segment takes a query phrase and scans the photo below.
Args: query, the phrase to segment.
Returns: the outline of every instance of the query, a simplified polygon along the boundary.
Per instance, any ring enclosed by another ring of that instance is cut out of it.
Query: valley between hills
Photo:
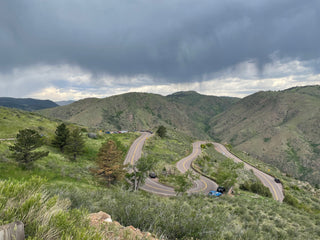
[[[276,167],[288,175],[319,185],[320,181],[320,86],[307,86],[294,88],[276,92],[258,92],[242,99],[201,95],[195,92],[180,92],[167,96],[143,93],[129,93],[101,99],[84,99],[66,106],[46,109],[39,112],[45,116],[98,129],[117,130],[131,130],[154,129],[160,125],[177,129],[200,140],[215,140],[222,143],[231,145],[235,150],[244,151],[252,156]]]
[[[180,92],[167,96],[142,93],[131,93],[100,99],[84,99],[67,105],[30,112],[14,108],[0,107],[0,191],[1,195],[0,216],[2,224],[17,220],[25,221],[29,239],[118,239],[125,234],[115,227],[112,235],[88,225],[86,216],[91,212],[105,211],[124,226],[133,226],[147,232],[160,239],[320,239],[320,193],[319,187],[320,125],[320,86],[305,86],[274,92],[259,92],[242,99],[201,95],[195,92]],[[135,191],[129,183],[133,175],[126,180],[120,179],[109,184],[97,174],[99,153],[104,145],[114,144],[109,152],[125,163],[144,161],[152,163],[148,169],[156,174],[156,180],[148,178],[141,181],[140,190]],[[34,129],[42,136],[44,143],[40,149],[50,154],[34,162],[32,168],[23,168],[13,159],[9,149],[20,129]],[[70,129],[80,128],[85,145],[83,151],[75,160],[52,145],[57,129],[63,122]],[[207,190],[200,183],[204,181],[191,171],[179,172],[179,160],[186,171],[191,167],[219,185],[232,190],[232,194],[225,193],[220,197],[207,196],[207,192],[214,189],[205,183]],[[280,197],[262,183],[258,175],[263,172],[273,177],[266,181],[282,188],[284,196]],[[151,193],[152,183],[170,190],[174,196],[166,197]],[[162,138],[155,133],[160,125],[166,127],[166,134]],[[141,135],[140,130],[152,130],[155,134],[143,133],[145,142],[138,140]],[[106,132],[125,130],[123,134],[106,134]],[[197,188],[193,191],[193,181],[198,181]],[[281,184],[275,183],[274,178],[281,180]],[[234,159],[240,159],[246,162],[240,163]]]

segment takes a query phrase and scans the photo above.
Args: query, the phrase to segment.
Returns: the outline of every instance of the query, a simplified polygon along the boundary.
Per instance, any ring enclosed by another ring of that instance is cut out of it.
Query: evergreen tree
[[[161,126],[159,126],[158,130],[155,132],[157,133],[159,137],[164,138],[166,135],[167,130],[166,129],[162,124]]]
[[[32,167],[32,163],[38,159],[46,156],[50,153],[47,151],[33,151],[36,149],[42,146],[43,144],[42,138],[38,132],[34,130],[30,129],[23,129],[25,130],[20,130],[18,134],[17,133],[16,141],[14,145],[9,147],[9,150],[13,152],[11,156],[24,167],[28,168]]]
[[[81,130],[79,128],[75,128],[70,134],[68,138],[67,139],[67,143],[65,147],[65,149],[69,154],[73,155],[73,160],[76,161],[77,156],[82,153],[83,153],[85,144],[85,142],[82,136]]]
[[[102,146],[99,151],[97,160],[98,162],[99,168],[97,172],[99,176],[103,177],[107,182],[108,184],[109,185],[117,181],[121,180],[124,176],[126,172],[124,168],[123,161],[122,157],[123,153],[120,149],[118,149],[117,145],[114,141],[110,140],[109,141],[102,145]]]
[[[64,148],[67,144],[67,141],[70,134],[69,130],[64,123],[61,123],[56,129],[55,133],[55,137],[53,141],[52,140],[52,145],[59,148],[62,153],[64,152]]]

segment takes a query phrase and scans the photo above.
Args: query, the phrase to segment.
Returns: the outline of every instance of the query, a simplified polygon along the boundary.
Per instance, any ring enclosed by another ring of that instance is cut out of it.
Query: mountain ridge
[[[286,173],[303,180],[308,180],[315,184],[320,184],[320,177],[316,173],[320,168],[320,86],[306,86],[288,89],[281,91],[268,91],[258,92],[242,99],[226,111],[214,117],[210,123],[210,136],[217,139],[222,142],[228,143],[266,162],[276,166]]]
[[[18,98],[4,97],[0,97],[0,106],[12,108],[15,108],[27,111],[32,111],[39,110],[47,108],[57,107],[59,105],[50,100],[41,100],[29,98]]]
[[[146,93],[126,93],[122,94],[100,99],[96,98],[91,98],[80,100],[69,105],[41,111],[45,116],[51,117],[80,124],[97,128],[112,130],[129,130],[154,129],[159,125],[172,126],[180,129],[198,137],[209,138],[206,133],[207,127],[207,122],[210,118],[207,113],[209,110],[207,106],[210,106],[210,115],[215,115],[223,111],[239,99],[235,98],[224,98],[221,101],[219,97],[211,96],[207,96],[196,93],[192,93],[187,96],[175,95],[163,96],[158,94]],[[182,103],[188,99],[188,102],[196,102],[198,104],[190,105]],[[190,112],[194,113],[190,116]]]
[[[238,149],[279,168],[286,173],[302,180],[307,180],[314,184],[320,184],[320,177],[317,173],[320,169],[320,85],[290,88],[280,91],[263,91],[257,92],[241,99],[228,97],[220,97],[203,95],[193,91],[179,92],[166,96],[148,93],[128,93],[101,99],[95,98],[84,99],[68,105],[39,111],[46,116],[105,130],[136,130],[147,129],[154,130],[160,125],[176,128],[201,140],[214,139],[221,142],[230,144]]]

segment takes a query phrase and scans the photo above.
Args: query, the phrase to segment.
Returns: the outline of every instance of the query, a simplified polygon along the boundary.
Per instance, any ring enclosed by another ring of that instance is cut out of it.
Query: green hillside
[[[86,185],[91,184],[94,186],[98,184],[93,175],[88,169],[96,167],[95,159],[101,145],[109,139],[114,139],[122,143],[127,151],[131,144],[139,134],[135,133],[112,135],[103,134],[96,139],[88,138],[86,132],[82,133],[85,139],[85,144],[84,153],[80,156],[76,162],[72,162],[69,156],[60,152],[57,148],[52,147],[51,143],[55,134],[55,130],[62,121],[52,121],[38,114],[15,109],[5,108],[0,107],[0,179],[15,178],[29,178],[33,175],[47,178],[49,182],[58,182],[64,184],[69,184],[75,182]],[[35,130],[42,135],[45,143],[41,148],[42,150],[49,151],[49,155],[35,162],[33,170],[23,170],[18,165],[10,156],[9,146],[13,144],[12,138],[15,138],[19,130],[27,128]],[[75,127],[69,124],[68,127]]]
[[[40,100],[28,98],[14,98],[4,97],[0,97],[0,106],[12,108],[15,108],[27,111],[31,111],[43,109],[50,108],[58,106],[57,104],[49,100]]]
[[[52,121],[36,113],[32,112],[27,112],[22,110],[2,107],[0,107],[0,139],[7,138],[11,138],[15,137],[19,130],[26,128],[32,128],[38,131],[42,134],[53,133],[59,122]]]
[[[229,143],[233,146],[279,168],[284,172],[303,180],[307,180],[316,184],[320,184],[320,108],[320,86],[307,86],[305,87],[298,87],[276,92],[269,91],[256,93],[241,100],[225,112],[213,118],[210,123],[210,135],[219,141]]]
[[[179,103],[185,106],[188,114],[191,119],[198,129],[204,132],[208,132],[209,123],[210,119],[214,116],[226,110],[236,102],[240,99],[236,98],[228,97],[221,97],[202,95],[194,91],[188,91],[186,92],[178,92],[167,96],[170,102],[175,103]]]
[[[83,125],[112,131],[117,130],[130,130],[153,129],[159,125],[172,126],[200,138],[208,138],[206,131],[208,124],[208,120],[215,115],[221,112],[231,105],[237,99],[233,98],[221,98],[201,95],[192,91],[191,93],[179,93],[165,97],[157,94],[141,93],[129,93],[110,97],[102,99],[86,99],[78,101],[69,105],[50,109],[42,110],[40,113],[48,117],[55,118]]]
[[[0,141],[0,224],[4,224],[18,220],[23,220],[28,239],[140,239],[124,235],[118,224],[106,231],[90,227],[86,219],[89,212],[105,211],[111,215],[113,220],[120,222],[124,226],[131,226],[156,234],[158,239],[209,239],[253,239],[318,239],[320,235],[320,204],[319,200],[320,191],[312,187],[307,183],[298,181],[286,176],[282,177],[280,172],[275,169],[276,175],[283,180],[286,196],[291,196],[288,202],[280,203],[268,197],[264,197],[250,192],[237,189],[234,195],[225,195],[219,198],[214,198],[202,195],[184,195],[177,197],[168,198],[146,193],[142,191],[132,192],[126,182],[120,182],[116,185],[109,187],[94,176],[90,170],[96,164],[95,159],[101,145],[109,139],[115,140],[127,151],[132,142],[140,134],[136,133],[120,134],[104,134],[95,139],[85,138],[86,146],[85,151],[75,162],[49,144],[57,125],[61,123],[49,120],[36,114],[12,109],[0,108],[0,138],[14,137],[19,129],[30,128],[40,131],[46,140],[42,149],[50,152],[48,156],[36,161],[32,169],[23,170],[9,155],[8,147],[13,141]],[[148,139],[144,150],[145,154],[153,155],[161,160],[158,174],[161,174],[162,163],[169,166],[190,152],[193,139],[170,128],[167,138],[161,139],[157,137]],[[218,156],[211,147],[204,149],[199,164],[210,174],[214,174],[215,163],[223,162],[223,156]],[[238,176],[244,181],[251,173],[237,172]]]

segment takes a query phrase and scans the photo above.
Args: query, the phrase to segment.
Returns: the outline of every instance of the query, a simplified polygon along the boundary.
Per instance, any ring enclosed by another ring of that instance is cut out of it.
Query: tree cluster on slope
[[[15,144],[9,147],[9,150],[12,151],[11,157],[15,159],[22,167],[27,168],[31,168],[34,162],[39,159],[43,157],[48,156],[49,151],[34,151],[44,145],[44,137],[39,134],[36,130],[30,129],[26,129],[20,130],[16,137],[16,141]],[[55,132],[55,136],[52,142],[52,145],[59,148],[62,153],[66,152],[72,156],[75,161],[76,157],[83,152],[84,147],[85,143],[80,129],[76,128],[72,131],[70,131],[63,122],[62,124],[58,126]]]
[[[52,142],[52,145],[59,148],[63,154],[65,150],[68,154],[72,155],[74,161],[76,161],[77,156],[83,152],[84,147],[85,143],[82,134],[81,130],[78,128],[76,128],[70,132],[70,131],[63,122],[57,128],[55,132],[55,136]]]

